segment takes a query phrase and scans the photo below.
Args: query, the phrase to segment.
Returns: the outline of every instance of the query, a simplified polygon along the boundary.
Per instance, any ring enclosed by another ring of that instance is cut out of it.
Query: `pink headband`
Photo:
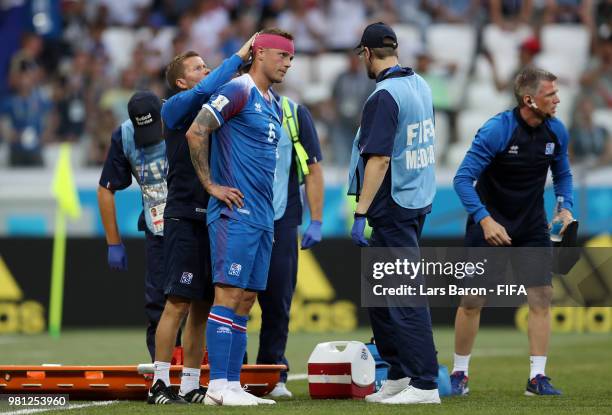
[[[273,34],[259,34],[255,39],[252,46],[254,50],[257,48],[264,48],[279,49],[291,54],[292,56],[294,53],[294,46],[293,41],[286,38],[282,36]]]

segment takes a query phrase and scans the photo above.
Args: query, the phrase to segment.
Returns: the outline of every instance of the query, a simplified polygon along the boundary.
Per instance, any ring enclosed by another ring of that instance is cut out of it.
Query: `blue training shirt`
[[[206,103],[215,90],[230,80],[242,64],[242,60],[237,55],[233,55],[202,80],[192,89],[180,92],[170,98],[163,104],[161,112],[164,128],[164,136],[166,143],[166,151],[169,169],[167,178],[168,192],[166,207],[164,213],[164,218],[178,218],[205,221],[206,210],[209,196],[203,188],[194,169],[190,156],[189,148],[185,135],[204,103]]]
[[[182,91],[169,98],[164,104],[161,111],[162,118],[166,128],[175,129],[189,128],[193,120],[197,115],[203,104],[206,103],[215,90],[230,80],[243,63],[242,59],[237,55],[233,55],[222,63],[220,66],[211,72],[193,88],[188,90]]]
[[[280,104],[271,91],[268,91],[269,100],[264,97],[249,74],[245,74],[220,87],[204,107],[215,115],[221,127],[213,135],[211,143],[211,174],[213,182],[220,185],[238,188],[244,195],[244,207],[230,210],[224,203],[211,196],[208,206],[207,220],[209,224],[223,215],[245,222],[252,226],[273,232],[274,227],[273,184],[276,161],[276,149],[282,126],[282,113]]]
[[[555,195],[564,197],[563,207],[569,209],[573,207],[572,178],[568,156],[569,135],[562,122],[555,118],[548,119],[535,128],[530,126],[521,118],[519,109],[515,108],[498,114],[486,122],[477,133],[474,140],[454,178],[454,187],[468,213],[476,224],[490,214],[497,221],[516,230],[528,229],[546,220],[543,199],[544,188],[549,167],[552,173]]]

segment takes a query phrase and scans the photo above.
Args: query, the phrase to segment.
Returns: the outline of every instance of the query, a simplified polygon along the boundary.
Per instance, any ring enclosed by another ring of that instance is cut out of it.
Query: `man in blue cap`
[[[161,109],[162,103],[156,95],[148,91],[134,93],[128,104],[129,119],[122,123],[112,134],[110,147],[99,182],[98,193],[99,208],[108,246],[108,264],[112,270],[126,271],[128,266],[126,249],[122,243],[116,220],[114,193],[130,186],[134,177],[142,190],[143,210],[138,221],[138,229],[145,232],[146,265],[145,288],[145,310],[148,322],[146,341],[152,361],[155,355],[155,332],[165,304],[164,287],[165,277],[163,263],[163,213],[167,195],[166,178],[167,165],[164,140],[162,134]]]
[[[417,247],[426,216],[430,211],[436,188],[435,175],[433,108],[431,91],[426,82],[409,68],[403,68],[398,64],[397,38],[393,30],[382,22],[368,25],[357,48],[370,78],[377,80],[376,88],[364,105],[360,129],[354,141],[349,172],[349,194],[358,195],[351,235],[355,244],[362,247]],[[432,332],[429,309],[426,304],[419,307],[368,307],[374,337],[381,357],[391,365],[387,381],[377,393],[367,396],[365,401],[392,404],[440,403],[436,380],[438,366]],[[366,217],[373,230],[369,243],[364,237]]]

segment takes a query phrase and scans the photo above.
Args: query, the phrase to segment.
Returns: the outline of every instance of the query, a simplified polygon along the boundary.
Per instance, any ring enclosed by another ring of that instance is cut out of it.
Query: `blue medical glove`
[[[322,239],[322,235],[321,231],[322,221],[312,220],[305,232],[302,239],[301,244],[301,249],[308,249],[320,242]]]
[[[361,247],[365,247],[370,246],[364,236],[364,231],[366,224],[366,217],[367,216],[355,213],[354,221],[351,232],[351,236],[353,241],[356,245]]]
[[[125,271],[127,270],[127,254],[124,246],[121,242],[120,244],[114,244],[108,245],[108,262],[109,266],[112,270]]]

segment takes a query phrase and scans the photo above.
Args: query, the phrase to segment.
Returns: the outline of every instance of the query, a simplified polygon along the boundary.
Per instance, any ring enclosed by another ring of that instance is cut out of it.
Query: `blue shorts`
[[[226,285],[254,291],[262,291],[266,289],[272,249],[273,232],[254,227],[244,222],[231,219],[224,215],[209,224],[211,248],[213,283]]]
[[[490,275],[497,276],[487,278],[488,286],[492,287],[498,284],[511,282],[520,283],[527,287],[552,286],[553,252],[549,231],[545,223],[533,232],[516,236],[511,234],[512,246],[515,250],[510,261],[512,268],[512,280],[504,278],[508,261],[505,261],[503,257],[495,260],[491,260],[487,266]],[[466,224],[465,247],[487,248],[491,247],[486,240],[481,225],[476,223],[470,218]]]
[[[164,218],[164,254],[166,277],[165,296],[176,296],[192,300],[199,300],[212,301],[214,297],[214,290],[211,279],[209,242],[207,226],[204,221],[170,218]]]

